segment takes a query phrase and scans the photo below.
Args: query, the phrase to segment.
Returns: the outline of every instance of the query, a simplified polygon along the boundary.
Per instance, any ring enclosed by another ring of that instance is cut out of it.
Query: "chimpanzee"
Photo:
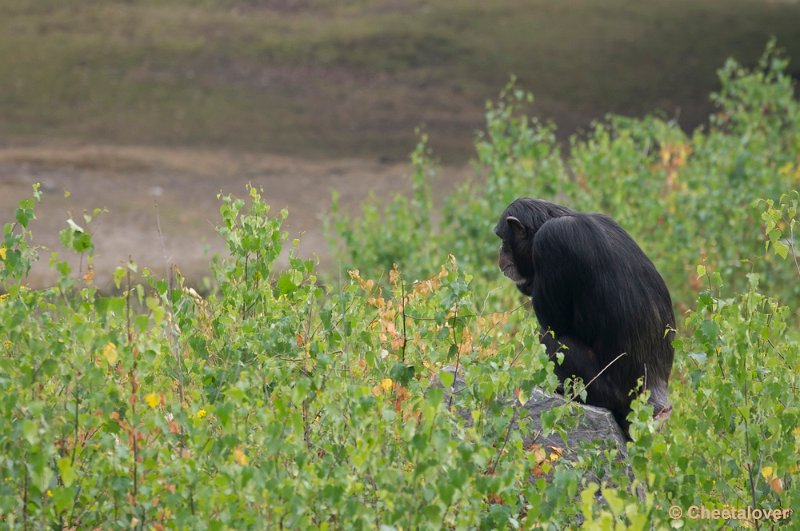
[[[668,383],[674,354],[672,344],[675,321],[669,291],[653,264],[626,231],[608,216],[576,212],[562,206],[541,200],[522,198],[511,203],[501,216],[494,232],[502,239],[498,262],[499,267],[525,295],[531,296],[535,313],[541,326],[542,340],[555,364],[555,372],[562,384],[567,377],[580,377],[587,386],[587,403],[610,410],[627,436],[630,406],[639,378],[648,391],[656,415],[666,416],[671,408],[668,398]],[[563,363],[556,362],[556,354],[563,352]]]

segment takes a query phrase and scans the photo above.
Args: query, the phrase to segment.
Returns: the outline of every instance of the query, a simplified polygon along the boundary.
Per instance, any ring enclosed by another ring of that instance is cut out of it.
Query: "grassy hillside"
[[[537,114],[554,119],[566,133],[609,111],[632,114],[659,108],[689,127],[701,122],[708,113],[707,93],[716,87],[715,68],[731,55],[750,65],[772,34],[792,57],[800,57],[800,4],[751,0],[562,1],[538,0],[357,1],[259,0],[201,1],[197,0],[127,1],[42,0],[35,2],[0,0],[0,138],[7,144],[50,142],[87,142],[219,146],[311,156],[364,155],[401,160],[414,145],[413,127],[426,124],[438,153],[446,159],[461,159],[472,151],[473,132],[482,125],[483,105],[513,73],[537,95]]]

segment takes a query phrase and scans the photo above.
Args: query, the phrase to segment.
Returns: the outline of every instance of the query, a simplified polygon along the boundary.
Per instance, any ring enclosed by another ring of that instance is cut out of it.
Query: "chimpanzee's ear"
[[[514,234],[517,239],[523,239],[527,238],[528,234],[527,228],[523,225],[519,219],[513,216],[508,216],[506,219],[507,224],[510,226]]]

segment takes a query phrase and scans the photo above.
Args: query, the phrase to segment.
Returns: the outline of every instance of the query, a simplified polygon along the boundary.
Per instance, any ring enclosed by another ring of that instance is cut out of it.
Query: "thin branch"
[[[798,253],[795,249],[794,244],[794,236],[793,223],[790,223],[789,227],[790,231],[790,235],[789,244],[793,259],[799,276],[800,276],[800,261],[798,261]]]
[[[453,382],[451,385],[451,390],[450,395],[448,401],[448,410],[452,408],[453,401],[455,393],[455,388],[456,380],[460,364],[461,347],[461,343],[463,340],[463,333],[460,342],[456,337],[455,326],[451,327],[453,339],[453,343],[456,347],[456,361],[455,368],[453,374]],[[458,317],[457,310],[456,308],[453,318],[454,322]]]
[[[510,434],[513,427],[517,419],[518,411],[518,401],[515,401],[513,408],[513,415],[507,427],[506,432],[502,446],[498,450],[495,461],[489,469],[490,473],[494,473],[498,465],[504,451],[510,438]]]
[[[420,317],[408,315],[409,318],[415,321],[437,321],[437,318],[433,317]],[[465,319],[477,317],[479,316],[475,314],[467,314],[453,317],[449,319]]]
[[[73,449],[70,461],[70,465],[74,465],[78,447],[79,441],[79,387],[77,384],[74,391],[75,404],[74,402],[74,440]]]
[[[168,315],[168,329],[167,333],[171,349],[175,358],[180,403],[184,404],[184,384],[182,372],[182,362],[178,343],[176,327],[171,294],[173,290],[173,268],[168,257],[164,239],[160,223],[160,216],[157,202],[155,202],[156,216],[156,222],[159,239],[165,264],[165,271],[168,281],[168,291],[166,299],[166,304]]]
[[[130,272],[130,267],[128,267],[126,273],[126,315],[128,344],[131,349],[133,357],[133,363],[130,371],[131,389],[131,433],[133,460],[131,473],[132,477],[132,489],[133,513],[136,514],[138,491],[138,446],[136,424],[136,417],[137,381],[136,377],[137,361],[137,355],[135,346],[133,344],[133,335],[131,326],[130,309],[131,285]],[[131,260],[129,256],[129,265]]]
[[[406,303],[406,297],[404,285],[404,280],[401,279],[401,301],[402,323],[403,340],[402,345],[402,354],[401,359],[404,364],[405,362],[405,358],[407,341],[406,324],[406,313],[405,309]]]
[[[244,281],[246,286],[248,280],[248,271],[249,253],[245,254],[244,273]],[[242,321],[246,320],[246,315],[248,311],[246,304],[244,296],[242,302],[241,317]]]
[[[627,354],[627,351],[620,354],[610,362],[596,375],[587,383],[584,385],[584,389],[586,389],[598,378],[612,365],[619,359]],[[577,397],[577,393],[574,393],[572,397],[573,402]]]
[[[747,459],[746,467],[748,472],[748,477],[751,494],[751,502],[754,507],[758,505],[755,489],[755,480],[753,472],[753,458],[751,452],[749,432],[749,423],[748,418],[750,410],[750,399],[748,381],[745,377],[744,382],[744,394],[745,410],[741,413],[745,427],[744,439]],[[747,371],[747,356],[742,356],[744,373]],[[759,520],[755,520],[756,530],[761,528]]]

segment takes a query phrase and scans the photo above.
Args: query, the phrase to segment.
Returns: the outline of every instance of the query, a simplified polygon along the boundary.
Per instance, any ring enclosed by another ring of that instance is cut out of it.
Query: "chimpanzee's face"
[[[503,216],[494,231],[501,240],[498,258],[498,266],[505,276],[514,281],[518,289],[523,293],[530,296],[532,294],[533,282],[532,265],[527,257],[530,253],[530,243],[525,232],[519,230],[519,226],[512,223]],[[519,223],[514,217],[514,222]]]
[[[520,274],[514,261],[512,250],[508,242],[503,238],[499,251],[498,260],[498,266],[504,275],[516,283],[524,280],[521,274]]]

